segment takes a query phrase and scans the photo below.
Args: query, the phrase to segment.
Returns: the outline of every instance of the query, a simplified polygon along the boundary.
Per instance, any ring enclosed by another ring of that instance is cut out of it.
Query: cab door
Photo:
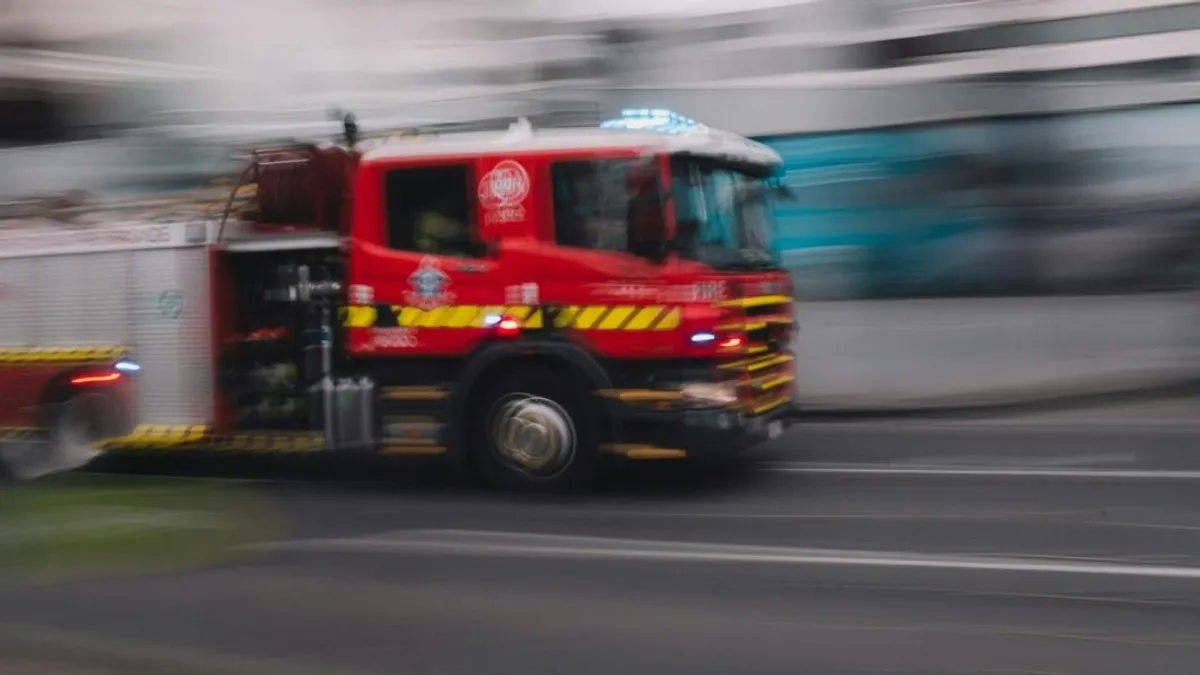
[[[489,316],[501,311],[505,284],[500,263],[481,237],[477,172],[472,159],[431,161],[366,171],[361,178],[374,184],[362,187],[367,198],[356,205],[355,221],[365,232],[354,240],[349,277],[348,351],[359,356],[419,356],[460,355],[472,349],[486,334]],[[364,223],[372,221],[380,223],[373,238]]]
[[[547,175],[551,193],[546,200],[551,228],[544,236],[555,244],[545,256],[540,276],[544,296],[567,308],[560,327],[568,329],[595,353],[616,358],[658,358],[678,350],[669,334],[680,324],[680,309],[671,301],[664,281],[668,268],[665,253],[665,204],[657,161],[633,154],[600,154],[592,153],[554,157],[548,164]]]

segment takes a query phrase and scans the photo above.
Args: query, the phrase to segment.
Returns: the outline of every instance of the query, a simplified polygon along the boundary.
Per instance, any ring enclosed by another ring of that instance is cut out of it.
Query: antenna
[[[361,138],[356,116],[350,112],[346,112],[342,119],[343,133],[346,144],[349,149],[353,149]]]

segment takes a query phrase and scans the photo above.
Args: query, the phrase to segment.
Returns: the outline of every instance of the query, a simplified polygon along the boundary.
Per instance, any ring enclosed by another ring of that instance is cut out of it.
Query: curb
[[[1050,412],[1137,402],[1174,399],[1184,397],[1200,397],[1200,379],[1188,378],[1154,385],[1142,385],[1102,390],[1035,394],[1011,398],[976,402],[964,402],[960,399],[941,402],[932,401],[922,404],[870,407],[813,407],[801,408],[796,411],[796,418],[802,422],[844,421],[886,419],[927,418],[958,418],[987,417],[1038,412]]]

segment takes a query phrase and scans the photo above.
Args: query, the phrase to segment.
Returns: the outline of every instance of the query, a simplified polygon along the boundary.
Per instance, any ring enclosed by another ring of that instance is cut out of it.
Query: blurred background
[[[0,197],[75,188],[125,192],[187,187],[227,171],[228,142],[327,130],[326,111],[333,105],[357,111],[366,126],[535,113],[582,105],[614,110],[628,105],[664,107],[766,141],[786,157],[789,183],[801,199],[781,211],[778,247],[808,298],[837,299],[962,295],[1141,292],[1190,286],[1197,278],[1200,195],[1200,14],[1194,3],[1171,0],[809,0],[671,0],[593,4],[560,1],[280,0],[190,2],[183,0],[4,0],[0,5]]]
[[[322,464],[139,457],[25,485],[0,484],[0,675],[106,675],[110,673],[452,673],[726,675],[731,673],[1192,675],[1200,654],[1200,508],[1200,293],[1200,2],[1176,0],[354,0],[0,0],[0,244],[27,200],[75,190],[117,200],[191,188],[232,173],[236,148],[280,138],[335,133],[330,108],[352,109],[365,129],[572,110],[611,114],[625,107],[663,108],[761,140],[781,153],[795,201],[779,205],[775,249],[797,282],[797,395],[803,423],[736,466],[705,474],[654,468],[617,477],[601,494],[560,501],[509,499],[452,489],[417,472],[335,471]]]
[[[827,362],[805,364],[812,403],[967,395],[971,390],[1023,387],[1096,376],[1122,381],[1182,372],[1200,336],[1191,297],[1161,294],[1193,289],[1200,280],[1200,7],[1175,0],[677,0],[608,2],[443,0],[208,0],[1,0],[0,5],[0,200],[77,188],[108,195],[183,189],[229,173],[233,146],[275,137],[333,132],[326,113],[333,105],[356,111],[366,128],[587,108],[662,107],[762,140],[785,156],[788,182],[799,198],[778,211],[777,250],[796,281],[806,307],[807,347]],[[941,298],[940,304],[872,305],[868,301]],[[978,304],[983,297],[1042,298],[1018,304]],[[1118,296],[1089,304],[1053,297]]]

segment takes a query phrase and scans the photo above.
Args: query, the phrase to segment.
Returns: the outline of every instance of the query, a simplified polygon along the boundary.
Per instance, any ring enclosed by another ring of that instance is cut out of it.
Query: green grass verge
[[[278,522],[268,502],[247,489],[209,481],[108,477],[73,474],[27,484],[0,486],[0,572],[42,577],[125,570],[145,570],[216,561],[232,556],[235,546],[272,534]]]

